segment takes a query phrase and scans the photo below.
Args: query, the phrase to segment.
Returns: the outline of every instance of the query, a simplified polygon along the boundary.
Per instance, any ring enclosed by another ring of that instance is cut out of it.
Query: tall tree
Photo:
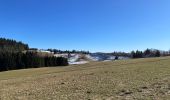
[[[155,57],[160,57],[160,55],[161,55],[159,50],[156,50]]]

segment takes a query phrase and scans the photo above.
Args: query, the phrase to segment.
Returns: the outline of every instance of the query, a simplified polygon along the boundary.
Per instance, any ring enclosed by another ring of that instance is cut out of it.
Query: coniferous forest
[[[64,66],[68,65],[68,62],[66,58],[61,57],[45,56],[40,56],[36,54],[38,53],[32,52],[27,52],[28,49],[29,51],[29,47],[28,45],[21,42],[18,42],[14,40],[2,38],[0,38],[0,71],[14,70],[17,69],[34,68],[42,67],[59,66]],[[23,54],[23,51],[27,51],[25,52]]]

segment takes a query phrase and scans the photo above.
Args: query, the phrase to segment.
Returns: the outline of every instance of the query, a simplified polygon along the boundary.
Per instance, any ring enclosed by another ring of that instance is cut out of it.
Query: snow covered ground
[[[87,55],[83,54],[57,54],[54,56],[59,57],[63,57],[68,58],[68,61],[70,65],[77,64],[82,64],[89,63],[89,61],[110,61],[115,59],[115,56],[109,55],[110,54],[98,53],[93,53],[91,54],[85,54]],[[119,56],[118,59],[121,60],[126,59],[130,59],[127,57]]]
[[[106,61],[115,60],[115,57],[117,57],[112,55],[101,53],[92,53],[94,54],[90,54],[86,56],[88,58],[94,61]],[[129,59],[129,57],[119,56],[118,59],[121,60],[125,59]]]
[[[69,62],[70,65],[74,65],[83,64],[90,63],[87,61],[79,61],[77,62]]]

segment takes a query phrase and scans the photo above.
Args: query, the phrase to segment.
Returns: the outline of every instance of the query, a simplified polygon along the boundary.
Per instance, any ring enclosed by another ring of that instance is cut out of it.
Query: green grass
[[[170,99],[170,57],[163,57],[161,58],[134,59],[132,60],[124,60],[108,62],[92,62],[87,64],[81,65],[74,65],[66,67],[57,67],[45,68],[29,69],[10,71],[0,73],[0,99],[5,100],[55,100],[91,100],[150,100],[166,100]]]

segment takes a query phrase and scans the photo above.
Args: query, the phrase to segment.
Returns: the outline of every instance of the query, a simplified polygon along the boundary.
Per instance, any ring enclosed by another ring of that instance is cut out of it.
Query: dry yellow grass
[[[170,57],[165,57],[161,58],[138,59],[132,60],[125,60],[109,62],[93,62],[88,64],[80,65],[76,65],[65,67],[56,68],[58,67],[30,69],[2,72],[0,74],[0,99],[5,100],[166,100],[170,99]]]

